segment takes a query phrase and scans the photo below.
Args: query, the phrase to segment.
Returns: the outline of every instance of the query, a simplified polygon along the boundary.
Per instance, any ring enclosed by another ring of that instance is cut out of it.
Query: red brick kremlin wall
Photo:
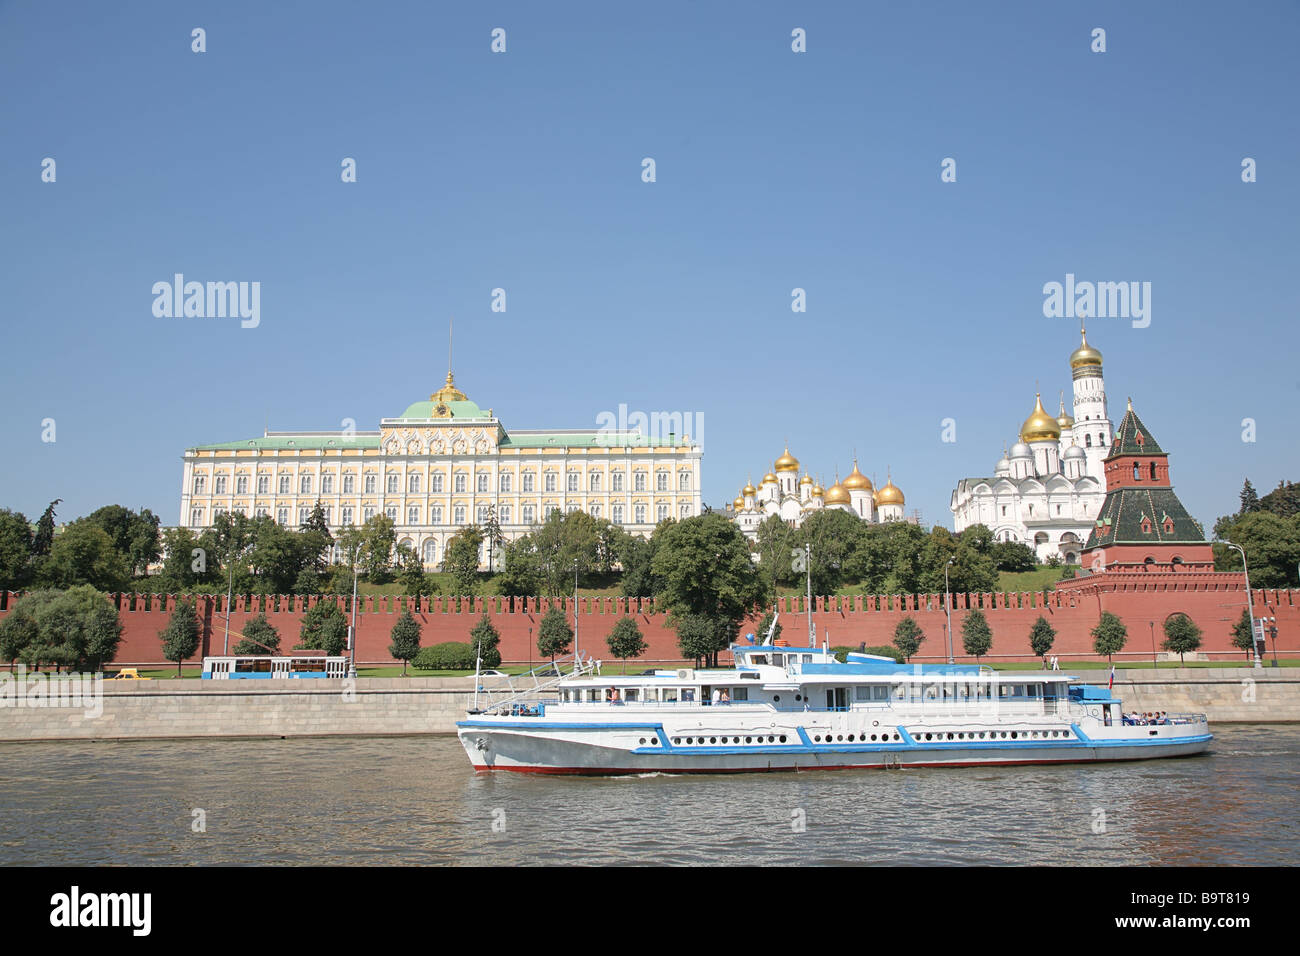
[[[1060,583],[1055,591],[1044,593],[953,594],[952,624],[955,655],[961,660],[960,624],[968,609],[983,609],[993,632],[993,649],[987,660],[1034,660],[1028,645],[1029,628],[1042,613],[1058,631],[1053,652],[1063,660],[1094,657],[1090,632],[1105,609],[1119,615],[1128,626],[1128,644],[1118,661],[1151,661],[1151,623],[1157,647],[1163,639],[1161,624],[1172,613],[1186,612],[1204,631],[1202,652],[1217,660],[1244,656],[1231,646],[1231,628],[1246,605],[1245,589],[1239,574],[1208,572],[1148,573],[1110,573]],[[534,649],[541,617],[552,604],[559,604],[572,619],[572,599],[502,598],[423,598],[365,597],[359,601],[357,662],[392,663],[387,651],[392,626],[403,605],[410,608],[422,627],[422,645],[468,640],[469,631],[485,607],[502,635],[501,653],[508,664],[539,660]],[[819,642],[828,636],[832,645],[888,645],[896,625],[903,616],[912,614],[927,636],[917,660],[932,661],[946,659],[943,594],[876,597],[815,598],[813,618]],[[579,598],[579,639],[583,653],[612,661],[604,640],[620,616],[634,616],[650,646],[641,662],[680,661],[676,637],[652,599]],[[159,636],[175,603],[176,597],[133,594],[117,596],[124,632],[115,663],[130,665],[164,664]],[[1300,590],[1253,590],[1256,614],[1277,617],[1279,653],[1300,653]],[[203,629],[201,649],[192,660],[223,652],[224,595],[197,597]],[[336,600],[347,610],[344,598],[278,598],[266,617],[280,630],[284,652],[297,643],[304,601]],[[784,640],[802,644],[807,632],[806,609],[802,598],[779,599]],[[261,599],[236,597],[231,616],[232,634],[262,608]],[[10,609],[17,595],[0,592],[0,618]],[[755,631],[753,620],[740,633]]]

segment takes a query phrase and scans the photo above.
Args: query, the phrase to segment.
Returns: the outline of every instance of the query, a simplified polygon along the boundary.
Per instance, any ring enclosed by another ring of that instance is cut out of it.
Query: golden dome
[[[733,510],[738,512],[744,510],[744,502],[742,498],[738,497],[733,501]]]
[[[1102,363],[1102,356],[1100,352],[1088,344],[1086,338],[1086,329],[1081,329],[1081,345],[1070,355],[1070,364],[1073,369],[1091,366],[1101,367]]]
[[[812,484],[813,481],[809,475],[806,474],[801,479],[799,484],[804,485]]]
[[[857,460],[855,458],[852,472],[845,478],[842,484],[845,489],[852,490],[864,490],[870,492],[873,490],[872,482],[864,475],[859,470]]]
[[[449,370],[447,374],[446,382],[443,388],[434,393],[430,397],[430,401],[435,402],[466,401],[466,395],[454,386],[453,373]]]
[[[790,455],[787,444],[785,451],[782,456],[777,459],[774,464],[774,470],[779,473],[792,471],[797,472],[799,469],[799,463],[797,459]]]
[[[812,497],[823,497],[825,493],[823,487],[815,483],[810,493]]]
[[[1061,400],[1059,413],[1057,419],[1058,424],[1063,431],[1074,426],[1075,420],[1066,412],[1062,396]]]
[[[771,483],[775,484],[777,480],[776,476],[770,472],[765,474],[763,479],[762,484],[766,484]]]
[[[751,496],[755,495],[757,491],[750,481],[747,480],[747,483],[740,493],[744,496]]]
[[[826,506],[837,505],[851,505],[851,499],[849,493],[841,484],[837,476],[835,484],[825,491],[824,498],[824,503]]]
[[[1060,440],[1061,428],[1056,419],[1052,418],[1043,408],[1041,401],[1041,395],[1037,395],[1035,408],[1029,417],[1025,420],[1020,433],[1020,440],[1026,443],[1049,440]]]
[[[884,505],[894,505],[903,506],[905,502],[904,496],[901,490],[892,483],[892,478],[889,478],[886,485],[876,491],[875,496],[875,502],[878,507]]]

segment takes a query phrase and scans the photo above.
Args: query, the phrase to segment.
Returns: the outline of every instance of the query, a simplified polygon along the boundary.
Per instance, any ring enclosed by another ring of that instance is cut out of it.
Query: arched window
[[[1085,447],[1092,447],[1092,436],[1086,433],[1085,438]]]
[[[1134,463],[1133,474],[1134,480],[1141,481],[1141,471],[1139,463]]]
[[[1157,467],[1155,462],[1151,462],[1150,467],[1150,480],[1155,481],[1157,478]]]
[[[424,545],[424,555],[423,560],[426,565],[431,565],[436,563],[437,543],[433,540],[429,540]]]

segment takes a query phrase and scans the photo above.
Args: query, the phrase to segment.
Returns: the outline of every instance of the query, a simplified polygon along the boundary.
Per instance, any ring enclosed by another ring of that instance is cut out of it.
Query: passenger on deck
[[[730,698],[726,690],[723,688],[719,699],[721,703],[726,704],[730,702]]]
[[[611,688],[610,696],[609,699],[611,703],[618,704],[622,702],[620,696],[618,688]]]

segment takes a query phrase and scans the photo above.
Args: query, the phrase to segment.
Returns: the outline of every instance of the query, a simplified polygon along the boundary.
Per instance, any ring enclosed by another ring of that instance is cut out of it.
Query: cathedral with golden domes
[[[752,540],[756,539],[758,526],[770,516],[777,516],[793,527],[799,527],[809,514],[828,509],[849,512],[868,522],[903,520],[905,499],[901,490],[888,478],[886,485],[877,489],[871,480],[860,471],[855,457],[852,472],[840,482],[839,476],[830,488],[825,489],[808,474],[799,479],[800,464],[787,448],[774,463],[773,470],[765,475],[757,488],[749,480],[732,504],[733,518],[743,533]]]
[[[1056,556],[1065,563],[1077,563],[1106,495],[1103,463],[1112,443],[1112,425],[1108,418],[1101,353],[1087,342],[1085,329],[1081,330],[1081,344],[1070,356],[1073,384],[1073,415],[1066,412],[1062,396],[1059,414],[1054,417],[1043,408],[1040,393],[1014,444],[995,465],[993,476],[961,478],[951,497],[951,508],[957,533],[977,523],[989,526],[997,540],[1021,542],[1033,548],[1041,562]]]

